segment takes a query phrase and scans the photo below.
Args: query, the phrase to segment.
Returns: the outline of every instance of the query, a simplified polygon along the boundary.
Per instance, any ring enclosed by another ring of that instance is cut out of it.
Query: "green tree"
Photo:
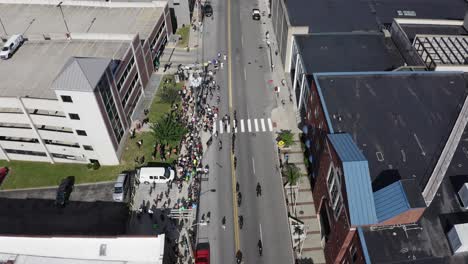
[[[281,130],[279,133],[278,138],[277,136],[277,141],[282,141],[285,143],[285,147],[287,147],[291,146],[295,144],[294,139],[294,134],[290,131],[292,130]]]
[[[287,164],[284,169],[283,171],[283,175],[286,177],[289,184],[290,192],[291,196],[291,200],[295,205],[295,195],[292,190],[292,187],[296,185],[301,177],[303,177],[303,175],[298,167],[294,164]]]
[[[177,144],[181,141],[183,136],[186,134],[187,130],[183,124],[179,122],[177,122],[175,118],[173,113],[166,115],[156,122],[151,124],[152,133],[153,133],[156,143],[157,144],[172,145]]]
[[[179,98],[178,89],[172,84],[165,84],[162,88],[160,92],[160,97],[162,102],[167,103],[171,103],[176,102]]]

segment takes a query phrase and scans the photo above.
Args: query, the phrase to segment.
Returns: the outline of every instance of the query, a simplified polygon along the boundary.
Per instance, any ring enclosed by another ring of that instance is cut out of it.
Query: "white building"
[[[118,165],[127,133],[133,121],[131,117],[140,99],[145,96],[145,88],[153,72],[159,63],[159,58],[170,33],[171,27],[167,2],[159,1],[140,3],[118,3],[26,0],[22,1],[0,0],[0,14],[4,27],[0,32],[0,37],[5,41],[11,35],[23,32],[26,41],[9,60],[0,60],[0,159],[53,162],[68,162],[87,163],[97,161],[103,165]]]
[[[51,264],[125,264],[163,264],[165,236],[160,235],[156,237],[115,237],[111,238],[89,237],[18,237],[0,236],[0,263],[23,264],[40,264],[44,263]]]

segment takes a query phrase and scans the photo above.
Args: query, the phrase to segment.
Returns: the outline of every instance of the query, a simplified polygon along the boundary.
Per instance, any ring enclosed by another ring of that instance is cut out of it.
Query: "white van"
[[[116,182],[114,186],[113,200],[118,202],[122,202],[124,199],[126,194],[127,194],[129,187],[130,175],[123,173],[118,175]]]
[[[139,181],[145,183],[145,184],[156,183],[166,183],[173,180],[175,176],[175,172],[172,168],[168,166],[169,167],[143,167],[137,170],[137,176]]]
[[[5,60],[10,58],[12,55],[18,48],[23,42],[24,40],[22,35],[12,35],[4,45],[0,52],[0,58]]]

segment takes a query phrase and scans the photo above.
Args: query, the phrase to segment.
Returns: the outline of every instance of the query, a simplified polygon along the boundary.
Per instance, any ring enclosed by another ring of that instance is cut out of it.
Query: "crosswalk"
[[[237,123],[232,119],[230,125],[228,125],[221,120],[216,120],[213,127],[213,134],[220,133],[218,134],[229,133],[242,133],[273,132],[273,124],[270,118],[256,118],[252,119],[239,119]]]

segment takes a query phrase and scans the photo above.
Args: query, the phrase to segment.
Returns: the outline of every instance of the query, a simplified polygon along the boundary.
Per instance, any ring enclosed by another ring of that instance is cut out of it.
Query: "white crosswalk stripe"
[[[220,132],[218,133],[222,134],[223,132],[223,124],[221,120],[219,122],[219,128]]]
[[[217,128],[216,123],[216,119],[213,124],[213,134],[216,134]]]
[[[225,127],[223,120],[216,120],[213,127],[213,135],[218,131],[219,134],[228,133],[241,133],[248,132],[246,133],[267,132],[273,132],[273,126],[271,118],[255,118],[253,119],[241,119],[237,121],[237,123],[233,120],[230,125]],[[253,121],[253,126],[252,124]]]

